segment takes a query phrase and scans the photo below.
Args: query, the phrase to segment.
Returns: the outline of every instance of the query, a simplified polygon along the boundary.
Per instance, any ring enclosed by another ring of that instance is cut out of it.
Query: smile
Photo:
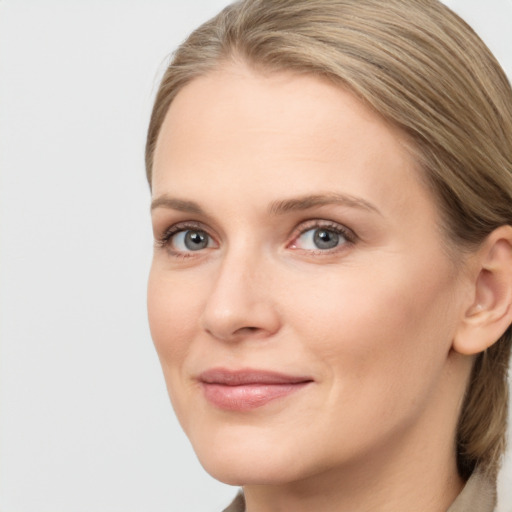
[[[284,375],[279,373],[255,370],[244,370],[232,371],[224,369],[211,369],[201,374],[199,378],[206,400],[220,409],[231,411],[248,411],[263,406],[271,401],[285,397],[298,391],[314,381],[310,377]]]

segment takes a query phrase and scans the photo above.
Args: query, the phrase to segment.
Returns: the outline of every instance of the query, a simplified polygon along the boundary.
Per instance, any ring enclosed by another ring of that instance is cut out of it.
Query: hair
[[[376,112],[404,133],[440,208],[444,232],[455,247],[466,252],[477,248],[495,228],[512,223],[512,90],[505,74],[487,47],[465,22],[437,0],[242,0],[231,5],[194,31],[174,54],[160,84],[149,125],[146,149],[147,178],[151,185],[153,157],[160,129],[169,107],[177,93],[193,79],[216,69],[229,59],[240,59],[264,71],[291,71],[323,77],[351,91]],[[505,448],[508,407],[507,375],[512,341],[511,327],[499,340],[476,358],[460,414],[456,442],[457,463],[460,475],[467,479],[476,466],[495,480]]]

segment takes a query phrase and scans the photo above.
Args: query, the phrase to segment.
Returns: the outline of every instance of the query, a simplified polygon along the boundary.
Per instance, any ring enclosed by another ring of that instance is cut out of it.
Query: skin
[[[164,121],[155,153],[152,184],[155,249],[147,290],[150,327],[175,411],[204,468],[219,480],[244,487],[248,511],[446,511],[463,485],[456,472],[454,443],[456,423],[473,356],[455,351],[452,346],[475,295],[470,263],[454,263],[441,232],[439,213],[401,134],[346,91],[318,78],[283,72],[264,74],[236,61],[191,82],[175,98]],[[295,393],[249,411],[225,411],[207,401],[196,376],[211,367],[263,369],[311,377],[313,382]],[[334,249],[318,249],[311,236],[319,226],[348,232]],[[192,252],[182,243],[186,229],[203,232],[209,245]],[[327,196],[326,205],[289,200],[311,196]],[[162,241],[171,226],[179,232]],[[341,202],[333,194],[351,198]]]

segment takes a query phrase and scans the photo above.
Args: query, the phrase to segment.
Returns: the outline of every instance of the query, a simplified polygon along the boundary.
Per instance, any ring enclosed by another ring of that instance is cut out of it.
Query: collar
[[[476,469],[467,482],[462,491],[450,507],[447,512],[493,512],[496,505],[496,487],[491,480],[482,472]]]

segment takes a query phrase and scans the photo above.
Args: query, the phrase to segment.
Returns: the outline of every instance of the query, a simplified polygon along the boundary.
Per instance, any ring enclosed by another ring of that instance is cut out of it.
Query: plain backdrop
[[[152,245],[148,208],[149,192],[144,178],[143,153],[146,127],[154,94],[168,55],[192,29],[228,3],[221,0],[0,0],[0,508],[0,512],[124,512],[221,511],[237,490],[214,481],[200,467],[171,410],[159,364],[151,342],[146,319],[145,290]],[[512,0],[454,0],[447,2],[476,28],[512,76]],[[501,512],[512,510],[512,461],[510,455],[501,477]]]

